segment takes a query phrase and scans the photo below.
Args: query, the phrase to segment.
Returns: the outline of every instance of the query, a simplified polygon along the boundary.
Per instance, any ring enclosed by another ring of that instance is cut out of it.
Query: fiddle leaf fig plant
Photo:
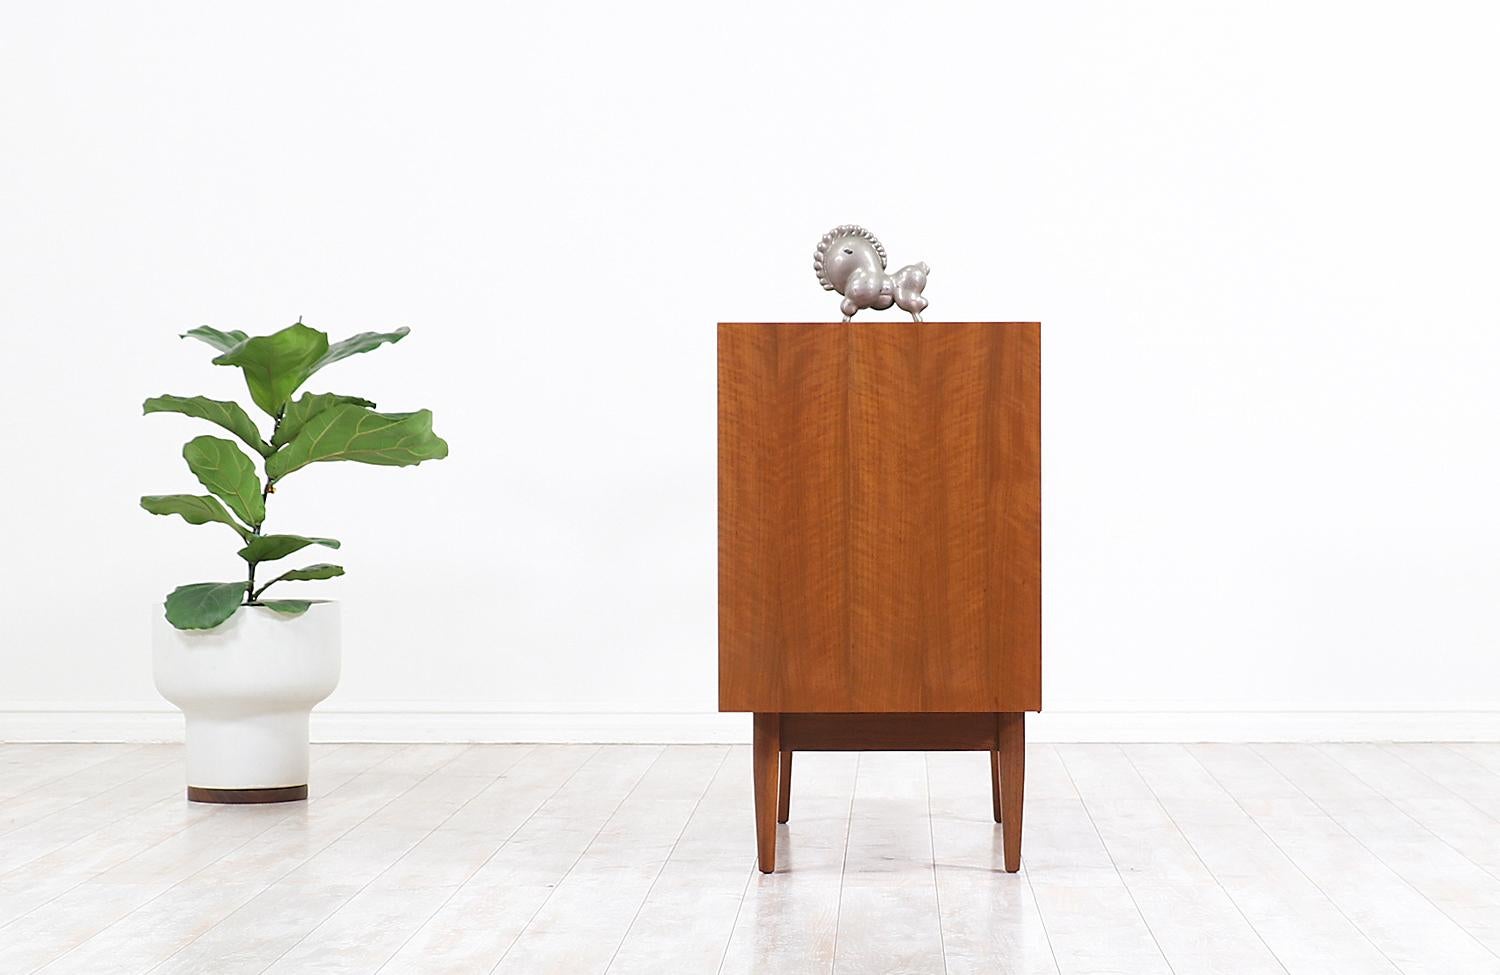
[[[154,515],[177,515],[191,525],[223,524],[239,537],[238,555],[245,565],[243,581],[194,583],[178,587],[165,598],[165,618],[178,629],[211,629],[229,619],[242,605],[263,606],[290,617],[302,614],[314,601],[290,598],[264,599],[265,590],[278,583],[328,580],[345,574],[342,566],[324,562],[287,570],[257,584],[258,569],[310,546],[338,549],[341,543],[331,538],[266,532],[267,505],[282,479],[315,462],[347,461],[386,466],[411,466],[448,456],[448,444],[432,432],[432,412],[379,413],[374,402],[352,395],[307,392],[293,399],[305,383],[322,368],[349,357],[400,341],[409,333],[405,327],[386,333],[365,332],[331,344],[326,334],[299,322],[265,337],[201,326],[184,333],[219,351],[212,363],[241,369],[252,401],[271,421],[270,437],[263,437],[261,426],[237,403],[194,396],[162,395],[145,400],[144,413],[176,413],[209,421],[237,439],[202,434],[186,443],[182,453],[188,468],[208,494],[147,495],[139,499],[142,508]]]

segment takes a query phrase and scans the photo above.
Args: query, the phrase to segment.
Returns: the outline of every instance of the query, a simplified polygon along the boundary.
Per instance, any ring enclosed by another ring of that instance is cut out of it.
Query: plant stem
[[[256,605],[259,595],[266,587],[257,590],[255,586],[257,563],[249,561],[245,605]],[[265,509],[269,494],[273,492],[274,480],[267,472],[265,485],[262,495],[262,505]],[[285,415],[285,405],[274,418],[272,438],[274,442]],[[262,535],[263,522],[253,528],[253,534],[257,537]]]

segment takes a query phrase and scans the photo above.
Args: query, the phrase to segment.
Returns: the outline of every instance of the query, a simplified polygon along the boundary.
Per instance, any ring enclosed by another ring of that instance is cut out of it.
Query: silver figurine
[[[855,313],[862,308],[887,309],[894,304],[912,315],[913,321],[922,322],[921,313],[929,303],[922,295],[930,269],[926,263],[904,266],[893,274],[886,274],[887,256],[884,246],[871,232],[857,225],[837,226],[822,236],[815,253],[814,269],[823,288],[843,295],[841,306],[844,322],[850,321]]]

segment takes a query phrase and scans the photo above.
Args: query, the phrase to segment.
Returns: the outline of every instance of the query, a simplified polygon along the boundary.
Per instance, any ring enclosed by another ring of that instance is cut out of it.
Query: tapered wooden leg
[[[783,824],[787,823],[789,819],[791,776],[792,768],[792,751],[782,750],[780,754],[780,772],[778,790],[778,805],[777,822]]]
[[[1025,760],[1024,712],[1008,712],[998,714],[998,757],[997,762],[1000,785],[1000,802],[1002,809],[1002,831],[1005,871],[1012,873],[1019,871],[1021,850]]]
[[[753,743],[752,747],[755,815],[759,869],[766,874],[774,871],[775,859],[778,770],[778,758],[780,750],[780,715],[776,713],[757,713],[753,717]]]
[[[1002,822],[1001,784],[1000,780],[999,751],[990,751],[990,766],[992,785],[992,807],[994,821],[998,823]]]

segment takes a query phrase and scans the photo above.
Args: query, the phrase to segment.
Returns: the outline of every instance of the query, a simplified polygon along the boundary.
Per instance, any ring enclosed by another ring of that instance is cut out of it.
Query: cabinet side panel
[[[920,333],[924,468],[927,478],[924,532],[919,536],[923,631],[922,707],[930,711],[997,710],[1000,689],[989,666],[995,650],[986,636],[988,573],[987,555],[994,541],[987,530],[987,487],[986,446],[990,423],[987,380],[993,358],[1002,352],[1004,327],[953,325],[937,331]]]
[[[852,346],[850,405],[851,587],[851,662],[844,710],[879,711],[917,711],[922,709],[923,650],[927,643],[923,615],[924,566],[920,557],[927,525],[930,472],[927,468],[929,425],[924,422],[921,349],[915,331],[901,324],[869,323],[850,331]]]
[[[853,334],[851,468],[853,510],[852,585],[852,668],[847,711],[995,711],[1002,693],[992,658],[1004,650],[989,639],[991,552],[997,540],[990,527],[991,480],[1006,473],[990,466],[993,359],[1002,355],[1005,327],[959,324],[872,323]]]
[[[719,333],[720,710],[786,711],[791,693],[808,708],[837,708],[848,659],[847,339],[845,331],[834,326],[721,325]]]
[[[810,712],[1020,711],[1040,708],[1040,327],[1034,324],[872,323],[853,325],[721,325],[719,335],[720,709]]]
[[[776,477],[782,500],[778,545],[781,619],[779,710],[789,710],[794,700],[811,710],[838,708],[847,687],[850,649],[849,606],[850,511],[849,496],[849,330],[843,327],[782,325],[777,328],[781,353],[777,377],[780,427],[778,441],[784,466]]]
[[[990,540],[986,616],[992,680],[1000,693],[997,711],[1041,710],[1041,402],[1040,325],[1028,324],[1000,329],[998,353],[989,359],[987,463],[988,471],[987,536]]]
[[[774,331],[744,326],[718,326],[718,399],[719,667],[720,709],[751,710],[775,696],[777,672],[756,665],[756,656],[779,644],[774,631],[777,615],[773,600],[775,583],[771,546],[777,503],[775,492],[775,453],[766,431],[775,430],[774,400],[765,394],[775,386],[776,354]]]

